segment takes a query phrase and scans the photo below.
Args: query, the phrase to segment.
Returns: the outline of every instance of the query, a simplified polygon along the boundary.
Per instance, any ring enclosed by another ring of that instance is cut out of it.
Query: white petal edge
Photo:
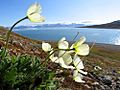
[[[85,83],[84,79],[83,81],[82,78],[83,80],[83,75],[82,75],[79,73],[78,72],[76,69],[73,73],[73,78],[75,81],[76,82],[81,83]]]
[[[69,45],[69,43],[67,42],[65,37],[64,37],[60,40],[59,40],[58,44],[58,48],[61,49],[68,49]]]
[[[82,61],[79,56],[75,54],[74,56],[73,63],[78,70],[80,69],[84,69],[84,66]]]
[[[27,12],[27,16],[32,14],[35,13],[40,13],[41,11],[41,7],[38,3],[34,3],[36,4],[32,4],[28,9]]]
[[[59,41],[59,42],[64,41],[67,39],[64,37],[62,37]]]
[[[89,48],[88,44],[84,44],[80,45],[80,46],[75,48],[75,50],[76,54],[81,55],[83,55],[84,56],[89,54]]]
[[[28,19],[32,22],[44,22],[45,20],[45,19],[42,15],[41,17],[39,13],[35,13],[31,15],[28,15]]]
[[[58,43],[58,48],[61,49],[68,49],[69,45],[70,44],[66,41],[62,41]]]
[[[68,69],[75,69],[75,67],[66,65],[63,59],[64,58],[59,58],[59,63],[61,67]]]
[[[64,61],[66,65],[68,65],[72,63],[72,58],[70,54],[69,53],[65,53],[62,58],[63,58]]]
[[[58,57],[51,56],[50,59],[52,62],[59,63],[59,61]]]
[[[52,49],[50,44],[48,43],[43,42],[42,45],[42,49],[46,52],[53,50]]]
[[[84,71],[79,69],[78,71],[83,74],[86,75],[87,75],[87,72]]]
[[[77,47],[84,43],[86,40],[86,39],[83,35],[79,40],[75,42],[73,47]]]
[[[59,53],[59,55],[58,56],[63,58],[64,61],[66,65],[68,65],[72,62],[72,58],[69,52],[67,51],[60,50]]]

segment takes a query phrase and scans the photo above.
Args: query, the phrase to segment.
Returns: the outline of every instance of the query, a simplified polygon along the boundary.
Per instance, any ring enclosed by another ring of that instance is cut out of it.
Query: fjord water
[[[52,40],[56,41],[62,38],[62,37],[66,37],[67,40],[72,41],[73,39],[77,34],[79,31],[79,34],[76,39],[76,40],[80,38],[81,36],[85,36],[87,38],[87,42],[91,42],[102,43],[109,44],[120,45],[120,29],[103,29],[87,28],[78,28],[62,27],[45,27],[41,28],[34,28],[20,29],[16,29],[13,31],[23,36],[29,37],[29,38],[37,40]]]

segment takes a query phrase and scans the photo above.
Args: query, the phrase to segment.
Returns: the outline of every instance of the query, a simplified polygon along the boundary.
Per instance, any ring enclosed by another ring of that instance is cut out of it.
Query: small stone
[[[89,85],[85,84],[84,86],[89,89],[91,88]]]
[[[109,80],[112,80],[111,76],[107,75],[106,75],[103,77]]]
[[[109,86],[105,85],[104,84],[105,90],[111,90],[111,88]]]
[[[106,75],[102,78],[102,82],[106,85],[111,85],[112,84],[112,80],[111,76],[107,75]]]
[[[98,66],[94,66],[94,70],[99,71],[97,70],[102,70],[102,68]]]
[[[107,85],[111,85],[112,83],[112,81],[108,79],[103,79],[102,82]]]
[[[114,73],[117,73],[116,70],[111,71]]]
[[[120,84],[117,84],[115,90],[120,90]]]
[[[118,82],[116,83],[120,85],[120,81],[116,81]]]
[[[98,82],[94,82],[94,83],[91,84],[93,85],[99,85],[99,83]]]

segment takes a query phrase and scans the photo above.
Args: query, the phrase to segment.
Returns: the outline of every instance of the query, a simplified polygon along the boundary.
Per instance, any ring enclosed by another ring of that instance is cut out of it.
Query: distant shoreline
[[[120,28],[114,28],[106,27],[108,28],[104,27],[100,27],[88,26],[84,26],[82,27],[76,27],[79,28],[89,28],[102,29],[120,29]]]
[[[95,28],[108,29],[120,29],[120,20],[116,20],[118,21],[112,21],[114,22],[104,24],[96,25],[86,26],[82,26],[78,28]]]

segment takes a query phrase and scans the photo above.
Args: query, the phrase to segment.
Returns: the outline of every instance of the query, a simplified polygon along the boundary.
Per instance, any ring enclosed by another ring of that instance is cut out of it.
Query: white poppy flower
[[[84,37],[82,37],[72,45],[70,49],[75,49],[73,50],[76,54],[80,55],[84,55],[82,56],[87,55],[89,54],[89,48],[88,44],[82,44],[85,42],[86,38]]]
[[[89,54],[89,46],[87,44],[83,44],[75,48],[75,50],[76,54],[80,55],[84,55],[82,56],[87,55]]]
[[[73,59],[73,63],[77,70],[82,69],[84,69],[83,63],[81,59],[80,59],[78,55],[75,54]]]
[[[64,60],[62,59],[64,58],[59,58],[59,63],[61,67],[68,69],[74,69],[76,67],[66,65]]]
[[[72,62],[72,58],[70,54],[65,51],[61,50],[60,49],[59,54],[58,56],[62,58],[63,58],[65,64],[68,65]]]
[[[82,78],[83,80],[83,75],[81,74],[76,70],[73,72],[73,79],[77,82],[81,83],[85,83],[84,79],[83,81]]]
[[[52,49],[50,44],[48,43],[42,42],[42,49],[46,52],[53,50]]]
[[[44,22],[45,20],[45,18],[44,17],[40,15],[41,11],[41,6],[37,3],[36,3],[32,5],[28,8],[27,13],[28,19],[32,22]]]
[[[82,80],[84,76],[82,74],[86,75],[88,73],[83,71],[83,70],[80,69],[84,69],[84,66],[82,61],[76,53],[74,56],[73,63],[76,69],[73,73],[73,77],[76,82],[84,83],[85,81]]]
[[[74,47],[77,47],[84,43],[86,40],[86,39],[83,35],[79,40],[74,43]]]
[[[54,55],[53,51],[50,52],[50,54],[52,54],[51,56],[49,57],[52,62],[59,63],[59,60],[58,57],[55,56]],[[53,54],[52,53],[53,53]]]
[[[50,59],[52,62],[59,63],[59,61],[58,57],[52,56],[50,56]]]
[[[73,63],[76,68],[76,70],[85,75],[88,73],[86,72],[85,72],[82,70],[80,69],[84,69],[84,66],[82,61],[78,55],[76,53],[74,56]]]
[[[69,55],[67,56],[67,54],[63,56],[59,57],[54,56],[54,54],[52,54],[49,58],[50,58],[50,59],[52,62],[59,63],[61,67],[66,68],[66,69],[74,69],[74,67],[73,66],[69,66],[70,63],[71,63],[71,57]],[[53,53],[51,50],[50,54]],[[68,60],[68,62],[66,60]],[[67,59],[66,59],[67,58]]]
[[[58,48],[61,49],[68,49],[69,47],[69,43],[67,42],[65,37],[63,37],[58,43]]]

